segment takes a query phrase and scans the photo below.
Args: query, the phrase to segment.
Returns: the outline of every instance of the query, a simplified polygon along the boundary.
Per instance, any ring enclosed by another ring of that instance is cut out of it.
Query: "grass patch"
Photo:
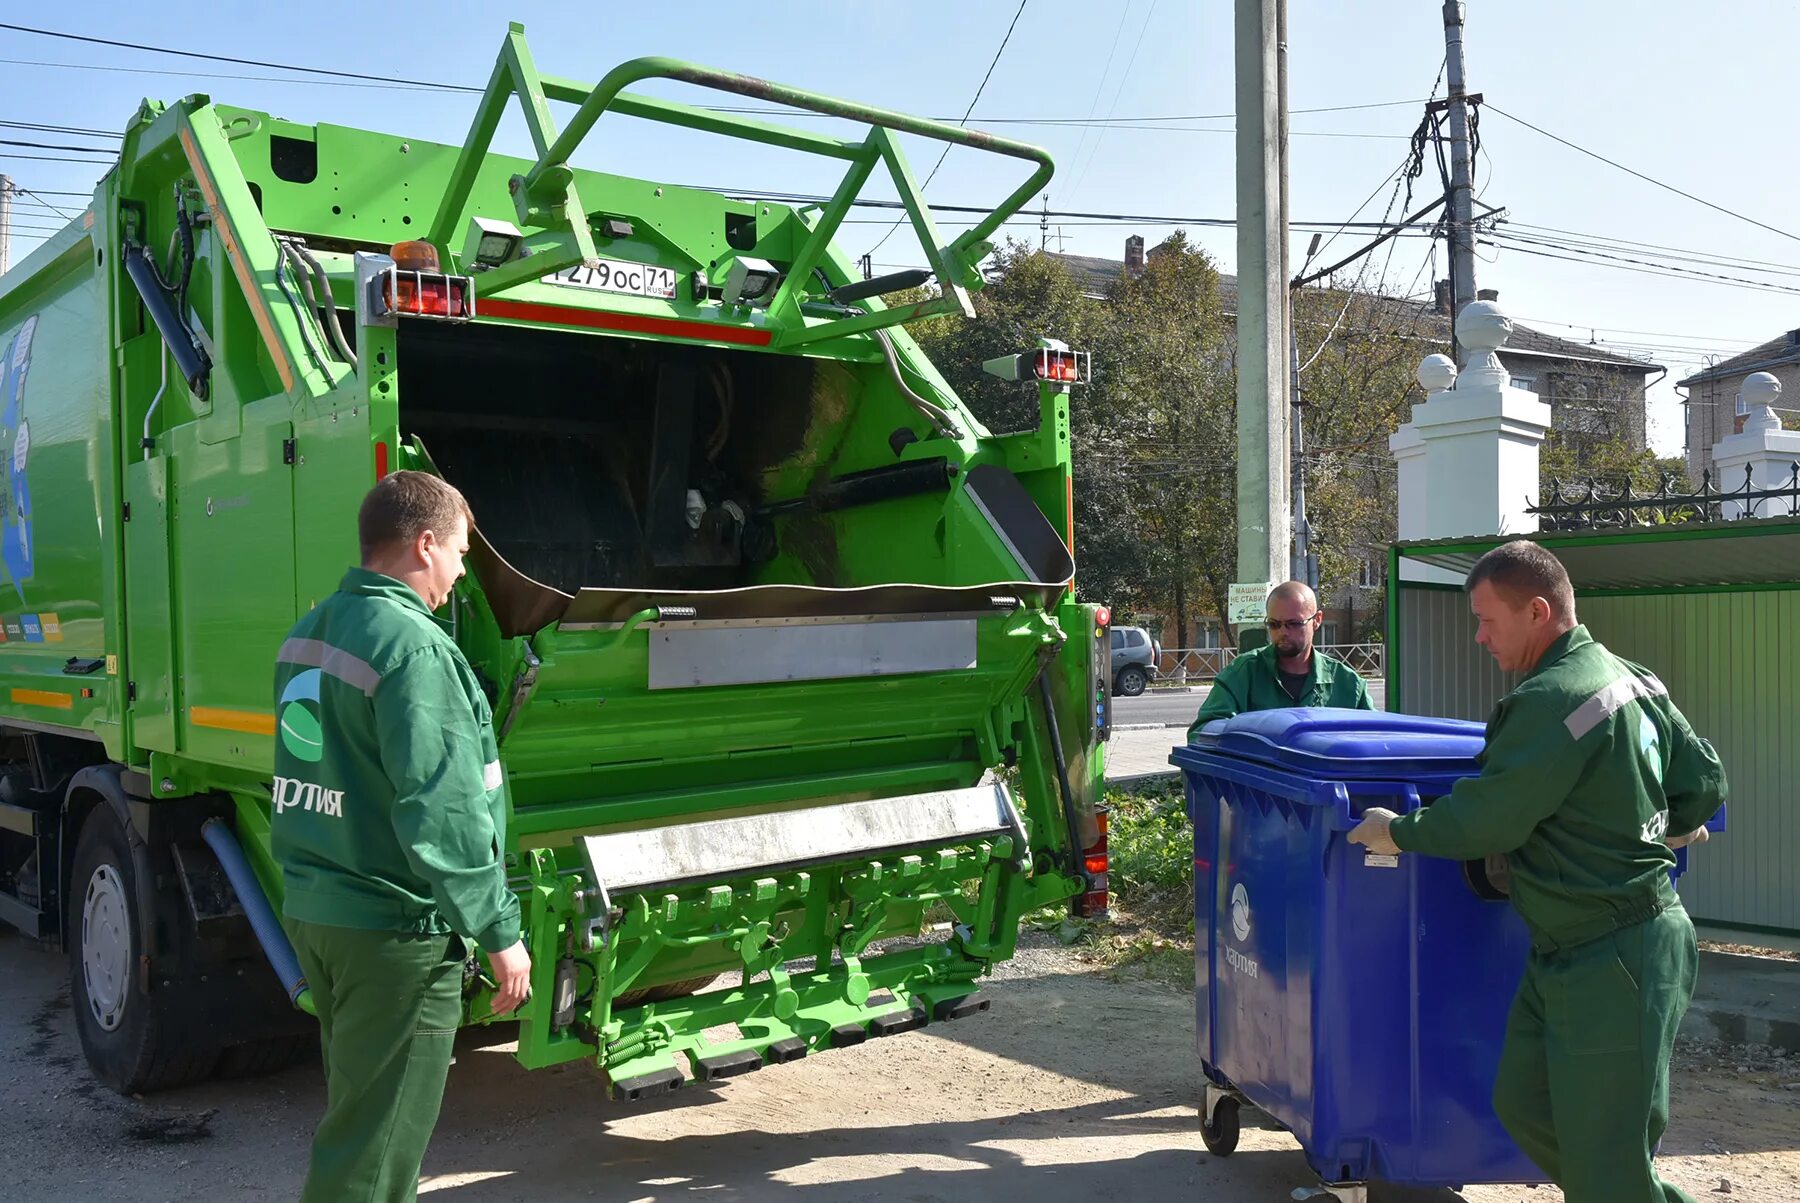
[[[1109,791],[1109,874],[1111,919],[1104,921],[1076,919],[1068,914],[1066,904],[1046,908],[1027,917],[1027,926],[1052,933],[1087,962],[1104,968],[1110,980],[1148,980],[1192,988],[1194,938],[1192,869],[1193,836],[1180,787],[1170,784],[1137,791]]]

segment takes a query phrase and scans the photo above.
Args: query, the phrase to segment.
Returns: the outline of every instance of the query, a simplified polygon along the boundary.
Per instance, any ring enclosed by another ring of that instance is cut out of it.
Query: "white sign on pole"
[[[1228,588],[1228,615],[1230,623],[1235,626],[1261,624],[1266,614],[1266,600],[1274,586],[1270,583],[1231,583]]]

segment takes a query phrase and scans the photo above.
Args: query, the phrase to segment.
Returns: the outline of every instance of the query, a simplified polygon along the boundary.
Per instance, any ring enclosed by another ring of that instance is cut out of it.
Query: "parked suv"
[[[1156,679],[1161,649],[1145,629],[1134,627],[1112,627],[1111,632],[1111,647],[1113,686],[1115,695],[1134,697],[1143,693],[1148,684]]]

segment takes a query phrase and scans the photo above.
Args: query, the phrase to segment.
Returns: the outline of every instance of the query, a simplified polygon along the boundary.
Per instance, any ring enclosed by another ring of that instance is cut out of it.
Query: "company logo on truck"
[[[0,452],[7,478],[4,493],[0,495],[0,559],[16,589],[32,576],[34,551],[31,501],[26,479],[31,444],[29,427],[24,406],[24,390],[29,369],[37,316],[28,317],[0,357]]]
[[[298,759],[310,763],[317,763],[322,759],[323,745],[322,725],[319,714],[322,670],[315,668],[299,673],[289,681],[279,700],[278,725],[283,748]]]

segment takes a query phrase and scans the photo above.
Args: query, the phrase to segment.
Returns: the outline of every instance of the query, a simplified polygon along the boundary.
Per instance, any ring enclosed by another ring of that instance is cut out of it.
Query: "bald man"
[[[1234,658],[1217,677],[1188,733],[1190,742],[1208,722],[1252,711],[1298,707],[1324,707],[1374,709],[1362,678],[1341,661],[1314,649],[1313,638],[1323,619],[1315,594],[1304,582],[1287,581],[1272,590],[1267,601],[1268,645]]]

